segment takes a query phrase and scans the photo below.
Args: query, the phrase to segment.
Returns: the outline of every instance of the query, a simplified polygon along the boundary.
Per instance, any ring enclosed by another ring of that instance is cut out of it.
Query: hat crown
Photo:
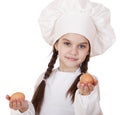
[[[112,45],[115,40],[115,35],[110,23],[110,13],[109,9],[105,7],[101,4],[91,2],[88,0],[55,0],[47,6],[42,12],[40,18],[40,25],[42,34],[45,41],[51,45],[52,45],[63,35],[67,33],[72,33],[72,32],[83,35],[89,40],[91,47],[91,56],[93,56],[98,55],[103,53]],[[91,19],[86,22],[83,19],[88,19],[84,17],[86,17],[90,18]],[[83,16],[82,20],[81,16]],[[88,22],[90,22],[91,23],[86,23]],[[71,28],[73,29],[68,29]],[[73,17],[74,15],[74,19]]]
[[[59,7],[70,10],[73,9],[71,10],[75,9],[73,10],[78,9],[82,9],[86,8],[87,4],[88,4],[89,0],[62,0],[61,3],[62,1],[62,5]],[[67,3],[67,8],[66,6]]]

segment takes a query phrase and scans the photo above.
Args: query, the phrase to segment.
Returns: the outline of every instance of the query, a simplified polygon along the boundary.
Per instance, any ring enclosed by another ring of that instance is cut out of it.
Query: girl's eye
[[[81,44],[80,47],[80,48],[84,49],[82,48],[86,48],[86,46]]]
[[[65,42],[63,43],[67,46],[70,46],[70,43],[69,42]]]

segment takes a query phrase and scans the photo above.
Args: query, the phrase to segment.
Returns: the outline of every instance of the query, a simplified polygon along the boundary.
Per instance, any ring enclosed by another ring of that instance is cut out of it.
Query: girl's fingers
[[[16,111],[17,103],[15,99],[14,100],[10,100],[9,105],[11,109],[15,109]]]
[[[23,100],[19,99],[13,99],[15,100],[10,100],[9,104],[10,108],[15,109],[13,110],[18,110],[23,106],[22,103]]]
[[[17,100],[17,104],[16,102],[18,110],[20,107],[21,109],[22,103],[21,101],[23,100]]]
[[[77,86],[79,90],[80,94],[84,95],[88,95],[93,91],[94,87],[94,85],[87,83],[83,84],[82,82],[82,84],[78,83]]]
[[[90,92],[92,92],[94,88],[94,85],[90,84],[88,84],[88,89],[89,87]]]
[[[16,110],[18,109],[17,100],[14,100],[12,106],[13,104],[13,109]]]
[[[6,99],[9,101],[11,97],[8,95],[6,95]]]
[[[83,91],[82,91],[84,95],[86,95],[90,94],[90,91],[88,86],[86,84],[83,88]]]
[[[85,95],[87,93],[85,92],[89,92],[87,90],[89,89],[84,85],[86,84],[80,84],[78,87],[80,94]]]
[[[13,107],[13,103],[11,102],[9,102],[9,107],[12,108]]]
[[[94,85],[97,85],[98,81],[97,79],[94,79]]]

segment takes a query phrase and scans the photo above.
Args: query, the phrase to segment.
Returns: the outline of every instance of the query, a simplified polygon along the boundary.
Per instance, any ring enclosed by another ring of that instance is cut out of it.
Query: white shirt
[[[87,96],[83,96],[79,94],[78,90],[77,89],[75,96],[75,100],[73,104],[71,101],[70,95],[66,97],[66,93],[69,88],[73,82],[77,77],[80,73],[79,69],[74,72],[64,72],[60,71],[57,69],[56,68],[48,79],[47,78],[45,90],[45,95],[41,111],[40,115],[102,115],[101,108],[100,110],[99,97],[99,89],[97,85],[94,90],[91,94]],[[29,108],[26,112],[22,113],[21,113],[18,111],[13,110],[11,111],[11,115],[35,115],[34,109],[32,104],[33,103],[29,102]],[[40,79],[38,79],[38,84],[37,82],[36,87],[38,86],[38,85],[41,81],[42,80],[40,76]]]

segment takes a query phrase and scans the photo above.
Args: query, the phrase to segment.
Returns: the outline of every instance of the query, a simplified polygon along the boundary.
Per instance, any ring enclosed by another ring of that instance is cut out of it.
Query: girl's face
[[[63,71],[68,71],[72,72],[79,68],[82,63],[85,59],[89,52],[89,43],[87,39],[79,34],[72,33],[68,33],[68,34],[63,35],[55,45],[56,50],[58,51],[58,55],[60,64],[60,70]]]

